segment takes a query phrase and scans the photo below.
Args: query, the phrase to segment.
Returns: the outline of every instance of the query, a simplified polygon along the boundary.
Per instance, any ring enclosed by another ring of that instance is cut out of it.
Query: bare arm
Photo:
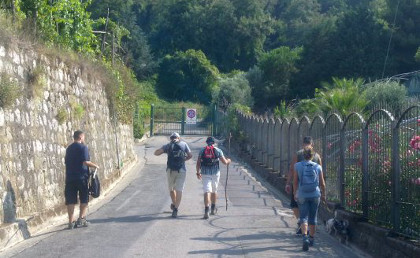
[[[231,163],[231,159],[227,158],[226,159],[223,155],[221,158],[220,156],[220,160],[223,164],[227,165]]]
[[[157,149],[154,153],[154,155],[158,156],[164,153],[164,151],[161,147],[160,149]]]
[[[186,153],[187,155],[185,159],[185,161],[186,161],[192,158],[193,157],[191,152],[188,152]]]
[[[298,186],[298,175],[297,171],[295,171],[294,167],[293,170],[293,192],[296,200],[297,197],[296,192],[297,194]]]
[[[83,163],[83,164],[89,167],[93,167],[98,168],[100,167],[96,164],[90,161],[86,161],[84,162]]]
[[[196,174],[198,179],[201,179],[201,175],[200,171],[201,167],[201,162],[200,158],[197,158],[196,167]]]
[[[319,183],[321,191],[321,200],[324,202],[326,202],[326,191],[325,182],[322,171],[321,169],[321,173],[319,175]]]
[[[288,172],[286,184],[289,185],[290,185],[292,179],[294,179],[294,166],[297,162],[297,157],[295,154],[292,159],[292,161],[290,165],[289,174]]]

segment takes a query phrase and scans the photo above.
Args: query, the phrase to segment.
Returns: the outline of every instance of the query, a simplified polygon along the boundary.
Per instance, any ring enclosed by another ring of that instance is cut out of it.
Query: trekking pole
[[[228,206],[227,191],[227,187],[229,175],[229,164],[227,164],[227,172],[226,177],[225,188],[225,192],[226,208],[226,212],[228,208]],[[228,147],[228,153],[230,156],[230,144],[231,134],[229,131]]]

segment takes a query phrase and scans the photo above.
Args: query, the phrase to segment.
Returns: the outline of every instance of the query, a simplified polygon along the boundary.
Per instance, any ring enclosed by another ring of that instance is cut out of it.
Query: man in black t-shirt
[[[72,229],[78,226],[88,226],[86,216],[89,198],[88,187],[89,167],[99,168],[99,166],[90,161],[89,151],[86,145],[84,145],[84,133],[78,130],[74,132],[73,138],[74,142],[67,147],[65,159],[66,170],[65,191],[65,203],[67,207],[69,221],[68,228]],[[78,220],[74,222],[74,210],[78,200],[78,194],[80,201],[80,211]]]

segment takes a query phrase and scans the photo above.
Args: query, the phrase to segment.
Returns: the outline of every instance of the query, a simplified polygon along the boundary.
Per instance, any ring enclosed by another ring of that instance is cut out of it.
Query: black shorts
[[[88,181],[89,180],[85,179],[83,180],[79,180],[75,181],[67,182],[65,186],[65,203],[66,205],[77,204],[78,202],[78,194],[79,196],[80,203],[84,203],[84,204],[88,203],[89,199],[88,186]]]
[[[290,205],[291,209],[296,208],[298,208],[298,203],[295,201],[294,196],[293,186],[291,186],[291,200]]]

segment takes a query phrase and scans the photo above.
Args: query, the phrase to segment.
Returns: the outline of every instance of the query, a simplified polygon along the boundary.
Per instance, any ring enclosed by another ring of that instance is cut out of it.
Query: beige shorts
[[[178,170],[180,171],[173,171],[169,169],[167,169],[167,173],[168,187],[169,191],[174,191],[172,190],[179,191],[183,191],[185,184],[186,175],[186,171],[183,169]]]
[[[220,171],[219,173],[212,175],[210,175],[202,174],[202,178],[203,188],[204,193],[217,193],[218,186],[220,178]]]

